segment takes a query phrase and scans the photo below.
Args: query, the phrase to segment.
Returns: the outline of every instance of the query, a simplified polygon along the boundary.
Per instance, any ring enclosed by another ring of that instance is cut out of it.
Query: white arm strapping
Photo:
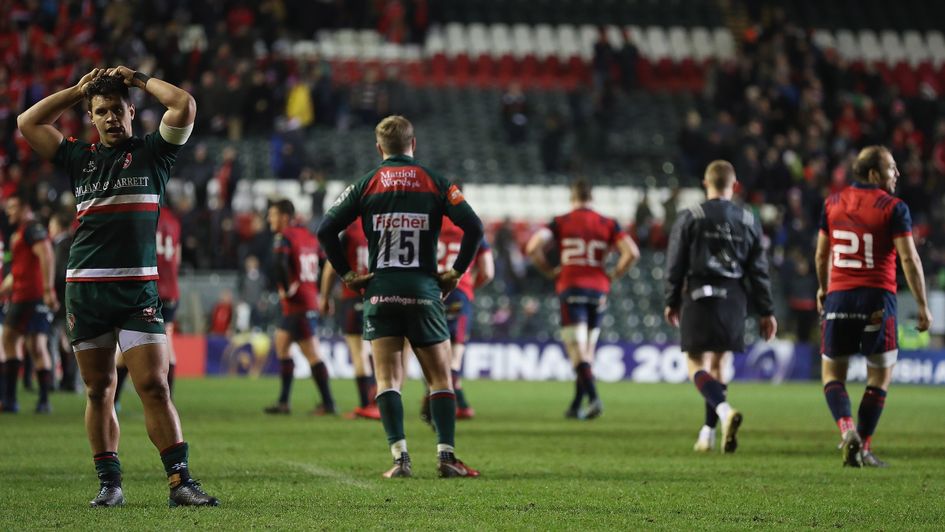
[[[184,145],[189,138],[195,125],[192,123],[184,127],[175,127],[167,125],[162,121],[159,127],[159,131],[162,138],[170,144],[179,145]]]

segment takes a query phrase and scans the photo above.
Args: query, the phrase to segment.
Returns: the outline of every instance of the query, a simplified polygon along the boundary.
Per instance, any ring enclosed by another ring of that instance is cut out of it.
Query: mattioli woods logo
[[[408,167],[406,168],[396,168],[382,169],[380,172],[380,179],[381,183],[384,188],[418,189],[422,186],[420,181],[417,177],[417,169]]]
[[[411,213],[396,212],[392,213],[376,214],[372,216],[373,228],[376,231],[385,231],[406,229],[409,230],[429,230],[429,215],[420,213]]]

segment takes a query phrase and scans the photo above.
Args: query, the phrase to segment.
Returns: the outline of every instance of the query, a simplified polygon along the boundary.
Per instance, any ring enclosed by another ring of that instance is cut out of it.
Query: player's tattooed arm
[[[85,85],[97,77],[104,74],[105,69],[94,69],[82,77],[74,86],[59,91],[44,98],[19,115],[16,120],[18,128],[31,147],[44,159],[48,160],[54,157],[64,137],[60,131],[53,125],[65,111],[83,100]]]

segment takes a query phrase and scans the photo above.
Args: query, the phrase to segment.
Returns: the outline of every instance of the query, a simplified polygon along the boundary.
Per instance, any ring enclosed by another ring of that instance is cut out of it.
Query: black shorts
[[[50,330],[53,319],[53,314],[41,299],[22,302],[10,302],[4,320],[4,325],[11,328],[21,334],[48,334]]]
[[[339,301],[338,307],[336,313],[336,317],[341,327],[343,334],[348,335],[361,335],[363,332],[363,300],[359,297],[352,297],[350,298],[344,298]]]
[[[296,313],[282,316],[278,329],[287,331],[293,341],[299,341],[308,339],[316,335],[317,331],[319,315],[317,311],[311,310],[311,311]]]
[[[683,352],[690,353],[735,351],[740,353],[744,348],[744,337],[747,302],[746,294],[738,281],[728,281],[714,283],[709,289],[704,286],[688,286],[684,292],[680,323],[681,348]]]
[[[162,299],[162,314],[165,325],[172,324],[174,323],[176,315],[178,308],[178,301],[176,300]]]

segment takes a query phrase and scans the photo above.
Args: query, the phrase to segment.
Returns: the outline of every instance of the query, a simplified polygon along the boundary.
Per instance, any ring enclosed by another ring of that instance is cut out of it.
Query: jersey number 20
[[[562,240],[561,260],[561,264],[565,266],[587,266],[598,267],[603,264],[604,255],[608,247],[607,243],[599,240],[592,240],[586,241],[580,238],[566,238]]]
[[[839,230],[834,230],[831,235],[835,241],[833,245],[833,265],[838,268],[849,268],[854,269],[865,268],[870,268],[874,268],[873,241],[873,235],[865,232],[862,236],[863,248],[862,261],[858,258],[844,258],[843,255],[852,256],[859,256],[861,238],[857,233],[849,231]]]

